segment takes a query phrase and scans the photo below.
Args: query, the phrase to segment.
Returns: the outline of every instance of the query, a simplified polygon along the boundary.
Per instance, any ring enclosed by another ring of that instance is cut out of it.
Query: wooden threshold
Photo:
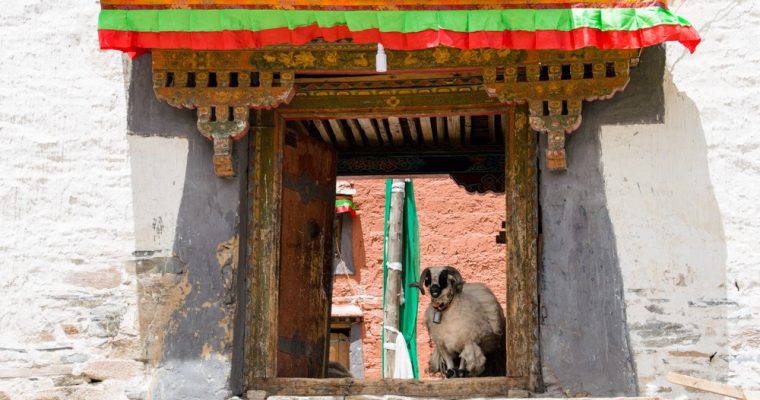
[[[261,378],[252,380],[249,386],[253,392],[265,392],[267,396],[346,396],[369,395],[394,395],[416,397],[434,397],[440,399],[452,399],[470,397],[508,397],[510,391],[526,388],[529,380],[525,378],[503,377],[490,377],[488,378],[464,378],[458,379],[418,381],[398,379],[369,380],[361,379],[323,379],[301,378]]]

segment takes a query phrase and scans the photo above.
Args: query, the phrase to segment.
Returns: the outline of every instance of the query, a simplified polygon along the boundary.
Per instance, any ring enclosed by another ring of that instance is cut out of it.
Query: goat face
[[[419,282],[413,283],[409,286],[418,288],[424,296],[426,287],[428,288],[431,296],[431,304],[436,308],[440,310],[446,308],[456,294],[461,292],[464,282],[459,272],[453,267],[448,266],[444,267],[433,267],[427,268],[421,273]]]

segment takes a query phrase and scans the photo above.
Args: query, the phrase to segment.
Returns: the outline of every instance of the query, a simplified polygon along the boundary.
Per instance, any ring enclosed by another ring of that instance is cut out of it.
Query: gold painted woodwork
[[[220,51],[208,50],[172,50],[152,49],[154,70],[178,68],[190,71],[293,71],[301,73],[314,72],[358,72],[376,74],[375,65],[376,45],[314,42],[298,46],[288,45],[275,45],[257,49]],[[444,47],[410,51],[386,50],[388,70],[387,75],[393,75],[402,72],[423,71],[430,73],[442,69],[455,69],[460,70],[487,67],[498,67],[537,64],[545,65],[584,62],[591,60],[612,61],[623,61],[638,54],[638,50],[602,50],[592,47],[569,51],[551,50],[518,50],[485,48],[466,50]]]
[[[233,154],[233,140],[245,136],[249,128],[249,109],[271,109],[290,101],[294,94],[294,73],[288,71],[279,73],[275,82],[275,74],[271,71],[252,71],[229,68],[235,66],[227,65],[218,69],[188,68],[191,64],[187,62],[190,57],[185,53],[155,50],[153,62],[153,89],[158,98],[177,108],[197,109],[197,125],[200,132],[208,139],[213,141],[214,152],[213,161],[216,174],[221,177],[235,177]],[[196,61],[195,66],[202,64]]]
[[[637,62],[638,50],[585,51],[580,57],[575,57],[562,61],[560,57],[548,62],[513,64],[503,66],[503,68],[489,67],[484,68],[483,78],[486,91],[491,96],[506,104],[528,103],[530,114],[529,120],[532,129],[548,134],[548,147],[546,151],[546,163],[548,170],[561,171],[567,168],[566,153],[564,148],[565,136],[580,127],[582,102],[609,98],[619,91],[623,91],[629,80],[629,72],[632,62]]]
[[[176,107],[199,109],[198,127],[205,136],[214,141],[216,171],[221,176],[233,176],[232,140],[244,136],[248,129],[246,113],[241,109],[269,109],[286,106],[298,109],[392,111],[419,108],[461,107],[470,104],[476,107],[497,103],[530,105],[529,121],[532,128],[548,134],[547,167],[551,170],[565,170],[567,164],[564,146],[565,135],[580,125],[582,100],[608,99],[627,85],[631,65],[637,61],[639,50],[605,50],[586,48],[573,51],[486,49],[463,50],[443,47],[414,51],[387,51],[388,74],[377,74],[374,70],[376,46],[318,42],[299,46],[272,46],[262,49],[223,51],[153,50],[153,71],[154,89],[158,98]],[[348,126],[346,136],[356,127]],[[322,78],[318,74],[332,74]],[[305,77],[296,79],[297,73]]]

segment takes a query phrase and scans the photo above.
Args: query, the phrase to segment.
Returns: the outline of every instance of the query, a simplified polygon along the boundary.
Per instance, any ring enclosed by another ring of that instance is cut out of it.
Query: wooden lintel
[[[455,87],[448,92],[440,92],[433,90],[429,93],[418,93],[402,94],[390,89],[385,92],[394,94],[373,94],[361,91],[321,92],[313,92],[313,96],[300,91],[290,103],[281,105],[278,110],[299,109],[340,110],[347,114],[353,109],[372,110],[385,110],[397,112],[416,107],[426,107],[443,109],[447,107],[476,107],[499,104],[498,99],[488,97],[485,91],[471,88],[462,92],[456,91]],[[390,107],[388,102],[392,100],[396,107]],[[399,92],[404,90],[399,88]]]
[[[180,64],[193,71],[207,71],[230,70],[231,65],[242,71],[290,71],[316,73],[338,73],[342,72],[376,74],[374,62],[377,51],[377,46],[345,43],[315,43],[296,46],[288,45],[276,45],[258,49],[221,51],[153,49],[153,66],[158,69],[170,69]],[[386,49],[387,61],[389,74],[420,72],[441,72],[447,70],[466,71],[484,67],[499,67],[521,63],[550,64],[573,62],[584,62],[589,59],[606,60],[610,62],[629,60],[638,56],[638,49],[626,50],[602,50],[592,47],[570,51],[546,50],[516,50],[482,49],[463,50],[445,47],[438,47],[413,51],[398,51]]]
[[[345,396],[368,395],[386,395],[390,394],[403,396],[426,397],[433,397],[441,399],[451,399],[471,395],[479,397],[508,397],[510,390],[526,388],[527,380],[521,378],[499,377],[491,378],[477,378],[419,381],[396,379],[370,380],[358,379],[329,379],[283,378],[256,379],[251,382],[251,390],[266,392],[267,396]]]

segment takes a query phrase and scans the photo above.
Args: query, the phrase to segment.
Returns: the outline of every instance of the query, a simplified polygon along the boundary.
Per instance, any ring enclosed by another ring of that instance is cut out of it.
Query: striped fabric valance
[[[640,48],[668,41],[679,41],[692,52],[701,39],[689,22],[668,10],[665,2],[628,0],[618,1],[587,0],[583,2],[560,0],[484,0],[475,5],[473,0],[442,0],[434,3],[417,0],[415,5],[408,1],[349,0],[345,2],[320,0],[307,3],[300,0],[287,1],[287,10],[283,2],[258,0],[103,0],[99,23],[100,48],[139,53],[154,48],[169,49],[222,50],[248,49],[277,44],[303,44],[319,38],[331,41],[350,39],[355,43],[380,43],[391,50],[413,50],[441,46],[469,49],[475,48],[572,50],[591,46],[603,49],[623,49]]]

